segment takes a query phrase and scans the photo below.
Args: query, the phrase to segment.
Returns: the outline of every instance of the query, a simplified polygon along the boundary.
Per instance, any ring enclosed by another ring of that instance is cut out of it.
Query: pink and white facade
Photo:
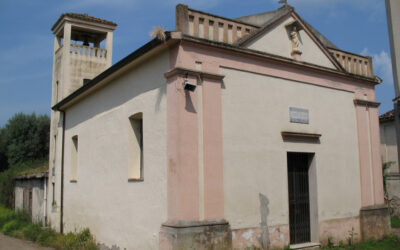
[[[276,11],[235,19],[230,19],[190,9],[178,4],[176,31],[166,33],[166,41],[155,39],[111,67],[53,106],[54,112],[61,112],[59,147],[54,155],[59,159],[54,165],[59,177],[54,177],[55,189],[60,186],[55,203],[48,205],[54,214],[52,224],[66,231],[89,227],[101,244],[129,249],[209,249],[243,249],[254,246],[266,249],[301,243],[312,245],[326,242],[330,236],[336,241],[345,240],[353,230],[359,239],[383,236],[390,227],[384,203],[377,103],[374,88],[380,81],[372,72],[371,58],[341,51],[298,16],[294,9],[286,5]],[[292,201],[299,188],[290,175],[302,171],[304,177],[306,212]],[[301,212],[307,228],[300,229],[300,223],[292,215]],[[193,91],[185,90],[185,81],[197,86]]]

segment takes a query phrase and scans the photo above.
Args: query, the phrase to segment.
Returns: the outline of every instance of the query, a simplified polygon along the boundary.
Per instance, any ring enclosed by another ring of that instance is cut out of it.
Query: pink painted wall
[[[203,138],[204,152],[204,213],[205,219],[215,219],[224,217],[223,165],[222,150],[222,131],[221,88],[221,82],[217,80],[207,80],[209,79],[203,81],[203,130],[204,140]]]
[[[375,196],[374,203],[378,205],[380,204],[384,204],[384,195],[382,165],[382,161],[381,157],[380,136],[379,119],[378,108],[373,107],[369,107],[370,117],[371,138],[372,150],[373,175],[374,185],[374,194]]]
[[[168,176],[167,186],[168,202],[168,220],[195,220],[199,219],[199,201],[198,197],[199,193],[198,186],[198,155],[197,132],[198,128],[196,111],[197,97],[193,92],[185,92],[182,85],[183,79],[180,75],[167,80],[167,142]]]
[[[198,121],[199,117],[197,113],[198,105],[198,93],[184,91],[182,84],[184,75],[177,75],[167,80],[168,146],[168,220],[192,220],[199,219],[199,206],[203,206],[199,201],[199,160]],[[305,67],[291,63],[279,62],[263,57],[235,52],[183,41],[171,49],[171,69],[178,67],[196,70],[196,62],[201,62],[203,72],[218,74],[221,67],[235,69],[320,86],[352,92],[355,99],[362,99],[367,98],[370,102],[375,100],[374,84],[366,84],[360,79],[352,79],[332,72]],[[203,123],[204,205],[204,219],[223,218],[223,178],[222,135],[221,82],[216,80],[203,79],[202,88],[203,108]],[[376,109],[371,109],[369,121],[367,117],[365,107],[356,106],[359,146],[360,172],[362,195],[362,206],[377,204],[383,204],[383,193],[381,165],[379,155],[379,132],[378,115]],[[198,81],[193,75],[188,77],[193,81]],[[371,179],[371,162],[373,175]]]

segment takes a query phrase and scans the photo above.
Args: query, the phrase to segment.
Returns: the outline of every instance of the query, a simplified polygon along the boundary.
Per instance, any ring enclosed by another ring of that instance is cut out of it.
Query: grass
[[[35,242],[43,246],[53,247],[57,249],[74,250],[93,250],[97,249],[95,240],[88,229],[73,233],[71,232],[65,235],[58,233],[51,229],[44,229],[38,224],[32,223],[30,217],[24,213],[13,211],[0,205],[0,230],[3,234],[28,240]]]
[[[381,240],[377,241],[372,239],[368,241],[354,244],[352,245],[347,245],[341,244],[333,246],[327,246],[320,248],[326,250],[328,249],[339,250],[391,250],[395,250],[399,249],[400,250],[400,240],[395,236],[388,236]]]
[[[392,216],[391,219],[391,224],[392,228],[400,228],[400,219],[396,217]]]
[[[45,160],[41,160],[36,162],[33,162],[28,168],[21,170],[16,173],[17,176],[23,176],[33,174],[38,174],[49,170],[48,161],[46,158]]]

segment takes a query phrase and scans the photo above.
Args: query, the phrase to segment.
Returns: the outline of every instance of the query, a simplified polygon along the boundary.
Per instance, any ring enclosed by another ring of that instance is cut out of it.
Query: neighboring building
[[[14,180],[14,206],[15,210],[24,211],[29,214],[34,222],[39,222],[45,225],[47,218],[46,204],[47,200],[47,194],[48,172],[47,171],[34,174],[29,174],[17,176]]]
[[[398,157],[397,153],[397,149],[396,132],[395,123],[394,110],[390,110],[384,114],[379,117],[380,124],[381,146],[382,159],[383,163],[389,164],[389,166],[386,170],[386,173],[399,173]]]
[[[381,143],[382,159],[383,163],[388,164],[388,168],[386,170],[386,186],[388,194],[388,198],[390,199],[394,196],[400,197],[400,178],[397,149],[396,132],[394,110],[392,110],[380,116],[380,125]]]
[[[117,25],[108,21],[80,14],[63,14],[52,29],[55,36],[50,163],[53,174],[49,178],[49,219],[52,226],[66,232],[88,227],[100,243],[125,249],[220,249],[256,247],[281,247],[303,243],[311,247],[332,237],[334,241],[346,240],[352,230],[356,238],[381,237],[389,232],[390,222],[384,199],[377,104],[374,87],[382,81],[372,73],[372,58],[342,51],[305,21],[288,4],[275,11],[233,19],[213,15],[178,5],[176,11],[176,31],[158,32],[158,36],[111,67],[112,32]],[[106,48],[98,48],[104,38]]]

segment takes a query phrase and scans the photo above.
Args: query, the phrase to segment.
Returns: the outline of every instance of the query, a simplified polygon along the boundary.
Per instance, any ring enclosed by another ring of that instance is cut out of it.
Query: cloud
[[[364,13],[365,17],[371,22],[376,21],[380,21],[384,19],[381,13],[385,13],[385,5],[384,1],[380,0],[288,0],[288,4],[292,5],[297,9],[301,10],[301,12],[310,13],[314,15],[322,15],[326,16],[327,14],[332,17],[336,17],[341,15],[345,12],[360,12]],[[278,3],[278,0],[269,0],[273,3]]]
[[[363,55],[368,56],[372,56],[373,62],[374,74],[382,78],[384,84],[388,84],[393,85],[393,81],[392,66],[391,59],[387,52],[383,50],[379,53],[372,53],[367,49],[369,48],[364,48],[361,53]]]
[[[107,0],[72,0],[65,5],[69,7],[70,8],[75,9],[79,8],[98,7],[115,7],[113,8],[130,7],[128,8],[135,6],[138,2],[139,1],[131,0],[111,0],[113,1]]]

